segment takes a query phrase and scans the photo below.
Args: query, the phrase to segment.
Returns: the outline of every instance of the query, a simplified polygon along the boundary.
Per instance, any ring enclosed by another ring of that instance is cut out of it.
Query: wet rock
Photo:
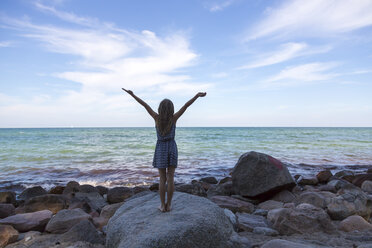
[[[177,184],[175,187],[175,189],[176,191],[190,194],[200,196],[205,196],[207,195],[204,189],[201,184],[201,183],[194,181],[196,182],[194,182],[190,184]]]
[[[224,196],[229,196],[233,194],[234,194],[233,186],[231,181],[225,183],[216,185],[211,185],[207,192],[208,199],[209,198],[213,196],[219,195]]]
[[[75,198],[80,201],[83,202],[87,203],[90,207],[91,210],[96,210],[94,211],[100,212],[102,208],[108,204],[101,195],[97,192],[84,193],[82,192],[78,192],[76,193],[75,194]],[[88,213],[91,212],[90,210]]]
[[[361,186],[361,189],[366,192],[371,193],[372,193],[372,181],[368,180],[367,180],[363,182]]]
[[[333,176],[331,171],[329,170],[323,170],[325,171],[321,171],[316,175],[316,179],[317,178],[319,183],[327,183],[330,179]]]
[[[239,229],[245,231],[252,232],[254,228],[258,227],[262,227],[269,228],[269,225],[265,217],[257,215],[245,213],[237,213],[236,215],[238,219],[238,223]]]
[[[150,191],[147,187],[143,186],[135,186],[133,189],[133,193],[136,194],[146,191]]]
[[[159,183],[155,183],[151,185],[150,185],[149,189],[152,191],[156,191],[159,190]]]
[[[339,230],[346,231],[344,232],[361,231],[372,231],[372,225],[360,216],[356,215],[354,215],[348,217],[339,223]]]
[[[6,218],[0,220],[0,224],[10,225],[12,226],[20,232],[25,232],[33,230],[36,231],[43,231],[46,225],[51,218],[52,216],[52,212],[48,210],[44,210],[35,212],[32,213],[18,214],[10,216]]]
[[[346,180],[347,181],[351,183],[352,183],[352,180],[353,182],[355,176],[353,171],[347,170],[343,170],[341,171],[340,171],[336,173],[335,173],[334,177],[335,177]]]
[[[318,179],[315,177],[308,177],[300,176],[297,181],[298,184],[301,185],[317,185],[318,183]]]
[[[54,214],[63,209],[67,208],[68,204],[68,202],[65,196],[61,195],[53,194],[44,194],[46,195],[42,195],[34,197],[25,202],[24,208],[26,213],[27,212],[33,212],[47,209],[53,212],[53,214]]]
[[[48,223],[46,227],[46,231],[52,233],[58,234],[59,233],[64,233],[68,231],[73,226],[83,220],[90,220],[92,219],[90,215],[86,213],[81,209],[77,208],[78,209],[67,210],[65,209],[58,212]]]
[[[47,191],[40,186],[36,186],[34,187],[28,188],[23,191],[19,196],[19,199],[22,200],[26,201],[33,197],[47,194]]]
[[[284,203],[288,203],[293,201],[295,199],[295,195],[291,192],[287,190],[282,190],[284,191],[281,191],[274,196],[271,200],[279,201]]]
[[[15,214],[15,208],[13,204],[7,203],[8,204],[4,203],[0,203],[0,219],[5,218],[7,217]]]
[[[291,189],[295,184],[295,183],[286,166],[278,160],[266,154],[255,152],[249,152],[242,155],[239,159],[233,170],[232,175],[233,187],[236,194],[248,197],[267,197],[270,195],[285,189]]]
[[[314,248],[314,246],[301,243],[294,242],[286,240],[280,239],[274,239],[265,243],[261,248]]]
[[[16,205],[16,196],[14,192],[10,191],[5,191],[7,192],[0,192],[0,203],[9,203],[15,205]]]
[[[297,233],[304,234],[312,233],[317,232],[324,232],[329,233],[334,231],[335,229],[329,217],[325,211],[310,204],[303,203],[294,208],[285,208],[270,210],[267,217],[268,221],[272,224],[273,228],[278,231],[282,235],[289,235]]]
[[[63,194],[63,192],[65,188],[64,186],[56,186],[52,188],[51,188],[48,193],[49,194]]]
[[[126,199],[132,196],[133,196],[133,192],[131,188],[125,187],[116,187],[109,190],[107,194],[107,201],[111,204],[115,203],[122,202]]]
[[[210,198],[210,200],[222,208],[226,208],[230,210],[235,213],[237,212],[241,212],[252,213],[254,209],[254,205],[248,202],[243,201],[236,199],[233,198],[229,196],[214,196]]]
[[[232,178],[230,177],[225,177],[221,179],[218,181],[218,184],[223,184],[227,182],[232,181]]]
[[[16,241],[17,241],[18,235],[19,235],[18,231],[14,229],[11,225],[0,225],[0,246],[1,248],[7,246],[7,245]]]
[[[99,193],[97,188],[93,186],[88,184],[83,184],[85,185],[80,185],[79,188],[79,192],[84,193]]]
[[[106,194],[107,194],[108,190],[108,188],[103,186],[99,186],[101,185],[97,186],[96,187],[98,191],[102,196]]]
[[[255,227],[252,232],[258,234],[262,234],[266,236],[277,236],[279,235],[278,231],[275,230],[271,228],[265,227]]]
[[[68,182],[63,192],[63,194],[69,194],[77,192],[79,192],[79,190],[80,184],[78,182],[74,181],[69,181],[71,182]]]
[[[59,240],[63,242],[68,242],[85,241],[94,244],[101,244],[103,245],[105,241],[103,235],[96,230],[93,224],[89,220],[85,219],[76,224],[68,231],[61,236]]]
[[[258,205],[257,208],[266,210],[270,210],[274,209],[281,208],[283,207],[283,203],[278,201],[273,200],[270,200],[263,202]]]
[[[360,188],[363,183],[363,182],[367,180],[372,181],[372,173],[369,173],[365,174],[361,174],[355,175],[355,176],[352,182],[352,183]]]
[[[196,247],[200,248],[213,247],[233,247],[227,242],[234,232],[232,224],[226,216],[223,210],[205,198],[178,192],[174,193],[172,211],[165,213],[160,212],[157,208],[159,204],[159,199],[157,193],[151,193],[127,201],[117,210],[115,214],[110,220],[107,226],[106,246],[119,248],[130,247],[173,247],[177,248],[186,247],[191,248]]]
[[[211,184],[217,184],[218,182],[216,178],[214,177],[205,177],[200,179],[201,182],[205,182]]]

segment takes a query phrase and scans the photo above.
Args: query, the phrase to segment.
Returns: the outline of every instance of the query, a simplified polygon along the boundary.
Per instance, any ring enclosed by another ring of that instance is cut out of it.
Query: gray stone
[[[97,192],[84,193],[82,192],[79,192],[75,193],[75,198],[79,200],[87,203],[93,211],[94,210],[100,212],[102,208],[108,204],[101,195]]]
[[[201,183],[197,182],[194,182],[190,184],[177,184],[175,187],[175,189],[176,191],[190,194],[200,196],[205,196],[207,195]]]
[[[133,196],[133,192],[131,188],[125,187],[114,187],[116,188],[109,189],[107,195],[107,201],[111,204],[115,203],[122,202],[126,199],[132,196]]]
[[[340,222],[339,226],[339,230],[346,231],[344,232],[361,231],[372,231],[372,225],[360,216],[356,215],[352,215],[354,216],[350,216]]]
[[[95,244],[104,244],[105,242],[103,235],[96,230],[93,224],[89,220],[85,219],[78,223],[73,226],[69,231],[65,233],[60,237],[60,241],[65,242],[69,242],[84,241]]]
[[[308,177],[300,176],[300,178],[298,178],[297,183],[300,185],[317,185],[318,183],[318,179],[315,177]]]
[[[268,210],[262,209],[256,209],[253,213],[254,215],[267,216],[268,212]]]
[[[98,186],[96,186],[96,187],[98,191],[102,196],[108,193],[108,188],[100,185]]]
[[[46,195],[42,195],[30,198],[28,201],[26,201],[24,206],[25,212],[33,212],[43,210],[49,210],[53,212],[53,214],[54,214],[63,209],[67,207],[68,205],[67,199],[63,195],[55,194],[44,194]]]
[[[269,227],[269,225],[265,217],[257,215],[244,213],[237,213],[236,215],[238,219],[238,221],[239,229],[242,230],[250,232],[252,232],[255,227]]]
[[[279,235],[278,231],[275,230],[271,228],[265,227],[255,227],[252,232],[258,234],[262,234],[266,236],[277,236]]]
[[[212,197],[213,196],[220,195],[225,196],[229,196],[233,194],[234,194],[233,186],[231,181],[229,181],[224,183],[216,185],[210,185],[209,190],[208,188],[207,194],[208,198]]]
[[[43,231],[46,225],[51,218],[52,216],[52,212],[48,210],[44,210],[35,212],[32,213],[18,214],[10,216],[6,218],[0,220],[0,224],[10,225],[12,226],[20,232],[25,232],[33,230],[36,231]]]
[[[224,209],[224,212],[225,214],[229,219],[233,226],[235,231],[239,230],[238,229],[238,222],[237,217],[232,211],[228,209]]]
[[[123,203],[123,202],[114,204],[108,205],[106,205],[102,210],[99,217],[93,219],[93,222],[95,226],[101,229],[107,224],[110,218],[114,215],[117,210]]]
[[[83,184],[85,185],[80,185],[79,188],[79,192],[86,193],[95,193],[93,192],[99,193],[98,189],[97,188],[93,186],[88,184]]]
[[[361,189],[365,191],[365,192],[372,193],[372,181],[368,180],[367,180],[363,182],[361,186]]]
[[[59,211],[48,223],[46,227],[46,231],[52,233],[56,234],[63,233],[67,232],[73,226],[83,220],[90,220],[92,219],[90,215],[86,213],[81,209],[77,208],[77,209],[68,210],[66,209]]]
[[[0,225],[0,247],[4,247],[13,242],[17,241],[18,235],[19,235],[18,231],[14,229],[11,225]]]
[[[78,182],[74,181],[69,181],[71,182],[68,182],[64,190],[63,189],[63,194],[69,194],[79,192],[80,188],[79,190],[80,184]]]
[[[211,184],[217,184],[218,182],[216,178],[214,177],[205,177],[200,179],[201,182],[205,182]]]
[[[311,204],[317,207],[325,209],[328,203],[329,204],[331,202],[331,198],[336,197],[336,195],[330,192],[304,192],[297,197],[295,203],[297,204],[306,203]]]
[[[257,208],[266,210],[270,210],[274,209],[281,208],[283,207],[283,203],[278,201],[273,200],[270,200],[263,202],[258,205]]]
[[[255,197],[267,195],[286,189],[292,188],[295,184],[295,183],[286,166],[278,160],[268,155],[252,151],[244,154],[240,157],[232,172],[233,187],[236,194],[248,197]]]
[[[274,239],[267,242],[263,245],[262,244],[261,248],[312,248],[315,246],[300,243],[289,241],[281,239]]]
[[[23,191],[19,196],[19,199],[22,200],[26,201],[33,197],[47,194],[47,191],[40,186],[36,186],[34,187],[28,188]]]
[[[275,196],[270,199],[272,200],[279,201],[284,203],[288,203],[293,201],[295,199],[295,195],[291,192],[287,190],[282,190],[284,191],[281,191],[275,195]]]
[[[327,183],[332,176],[333,176],[331,171],[329,170],[323,170],[325,171],[320,171],[316,176],[320,184],[321,183]]]
[[[342,188],[349,184],[350,184],[350,183],[344,180],[336,179],[332,179],[334,180],[330,180],[327,184],[328,185],[335,188],[337,190],[341,189]]]
[[[226,208],[230,210],[235,213],[238,212],[243,212],[252,213],[254,210],[254,205],[251,203],[243,201],[233,198],[229,196],[214,196],[209,199],[218,205],[218,206],[222,208]]]
[[[335,228],[326,212],[322,209],[306,203],[302,203],[295,208],[285,208],[270,210],[267,216],[267,220],[271,223],[273,228],[283,235],[289,235],[297,233],[304,234],[312,233],[317,232],[323,232],[330,233],[335,231]]]
[[[7,217],[15,214],[15,208],[13,204],[7,203],[0,203],[0,220],[1,218],[5,218]]]
[[[109,222],[107,226],[106,247],[110,248],[151,247],[172,247],[177,248],[190,247],[188,248],[197,247],[201,248],[208,247],[232,247],[228,240],[234,232],[232,224],[222,209],[207,199],[189,194],[175,192],[172,203],[172,211],[164,213],[158,210],[159,202],[159,196],[155,193],[150,193],[143,196],[128,200],[119,208]]]
[[[15,205],[16,205],[16,196],[14,192],[10,191],[5,191],[7,192],[0,192],[0,203],[9,203]]]

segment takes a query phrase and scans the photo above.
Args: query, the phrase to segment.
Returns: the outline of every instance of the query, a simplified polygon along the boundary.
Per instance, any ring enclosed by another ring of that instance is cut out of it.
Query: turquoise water
[[[47,188],[74,180],[79,182],[105,186],[150,184],[157,180],[157,170],[152,168],[152,161],[156,140],[155,128],[47,128],[29,129],[0,129],[0,189],[9,189],[18,190],[33,185],[42,185]],[[237,161],[240,155],[248,151],[255,151],[267,153],[287,163],[291,173],[305,173],[312,174],[316,171],[326,167],[335,170],[345,169],[364,170],[372,164],[372,128],[216,128],[180,128],[176,129],[176,140],[179,151],[179,166],[176,172],[176,181],[180,182],[211,175],[220,178],[228,174]]]

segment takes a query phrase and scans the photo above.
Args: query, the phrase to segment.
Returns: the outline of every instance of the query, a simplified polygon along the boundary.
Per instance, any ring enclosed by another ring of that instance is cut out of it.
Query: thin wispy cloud
[[[348,32],[367,27],[372,25],[372,1],[366,0],[326,0],[328,1],[319,0],[307,1],[295,0],[286,1],[280,6],[276,8],[267,9],[265,18],[257,23],[248,33],[245,39],[250,40],[264,37],[268,37],[309,36],[325,36]]]
[[[8,47],[12,46],[12,42],[10,41],[0,41],[0,47]]]
[[[206,8],[211,12],[216,12],[221,11],[228,7],[234,3],[234,0],[223,0],[221,1],[215,1],[208,3],[206,3]]]

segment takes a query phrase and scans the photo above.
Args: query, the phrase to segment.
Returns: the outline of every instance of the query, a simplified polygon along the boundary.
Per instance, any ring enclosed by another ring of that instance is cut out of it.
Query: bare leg
[[[164,168],[160,168],[158,169],[160,178],[159,187],[159,192],[161,204],[159,208],[160,210],[160,211],[164,212],[166,211],[165,196],[165,185],[167,180],[166,175],[166,169]]]
[[[167,170],[167,183],[168,181],[167,190],[167,201],[165,207],[166,205],[166,211],[171,211],[171,205],[174,189],[174,177],[175,167],[173,166],[169,166]]]

